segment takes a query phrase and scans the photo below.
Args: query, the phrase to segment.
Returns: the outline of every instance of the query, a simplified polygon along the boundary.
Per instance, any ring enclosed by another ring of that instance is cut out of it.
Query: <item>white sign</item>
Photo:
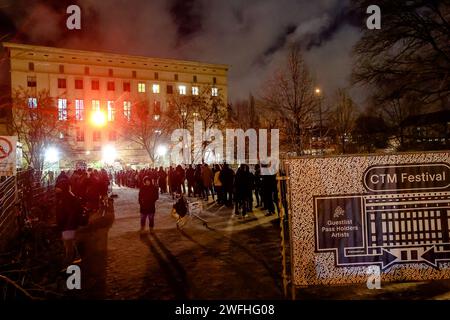
[[[16,156],[17,136],[0,136],[0,176],[14,176],[16,173]]]

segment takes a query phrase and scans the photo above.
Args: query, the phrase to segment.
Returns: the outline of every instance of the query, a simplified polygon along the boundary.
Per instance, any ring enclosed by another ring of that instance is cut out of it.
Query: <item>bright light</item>
[[[106,123],[106,117],[105,113],[99,110],[96,110],[92,115],[91,120],[92,124],[98,127],[104,126]]]
[[[316,88],[315,91],[316,94],[320,94],[321,93],[321,89],[320,88]]]
[[[106,145],[108,146],[104,146],[102,150],[102,162],[109,164],[113,164],[117,157],[117,153],[115,147],[111,145]]]
[[[90,151],[88,149],[85,153],[86,155],[90,155]]]
[[[164,145],[159,145],[156,149],[156,153],[157,155],[162,157],[166,155],[168,150],[167,151],[167,147]]]
[[[45,154],[45,161],[49,162],[50,163],[54,163],[59,161],[59,152],[56,148],[52,147],[50,147],[46,149]]]

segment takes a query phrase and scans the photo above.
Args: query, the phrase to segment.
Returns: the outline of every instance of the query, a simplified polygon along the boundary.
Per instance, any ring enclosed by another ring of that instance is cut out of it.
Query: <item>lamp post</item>
[[[315,91],[316,95],[318,96],[319,102],[319,135],[320,151],[321,156],[323,153],[322,134],[322,95],[321,97],[322,92],[320,88],[316,88]]]

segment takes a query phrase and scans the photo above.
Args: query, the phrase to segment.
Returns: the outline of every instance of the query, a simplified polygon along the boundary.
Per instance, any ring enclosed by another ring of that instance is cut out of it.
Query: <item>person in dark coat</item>
[[[256,201],[256,208],[258,208],[260,206],[262,206],[262,182],[260,165],[258,164],[255,165],[254,182],[254,190]]]
[[[156,209],[155,206],[156,201],[159,199],[159,195],[158,188],[152,184],[152,181],[150,177],[146,176],[143,180],[143,185],[139,192],[139,201],[141,217],[141,234],[145,233],[145,224],[148,217],[149,223],[149,227],[150,231],[153,231],[154,223],[154,217]]]
[[[195,196],[195,190],[194,192],[195,186],[195,169],[191,166],[193,165],[189,165],[188,169],[186,171],[186,176],[188,187],[188,195],[190,198],[191,194],[194,194]]]
[[[247,215],[248,207],[248,198],[249,190],[251,190],[250,183],[251,183],[250,179],[249,172],[245,164],[241,164],[236,173],[234,183],[235,184],[234,189],[235,193],[234,197],[235,201],[235,214],[239,216],[239,209],[241,209],[242,217],[244,217]]]
[[[158,182],[161,194],[162,193],[166,193],[167,191],[167,175],[165,171],[162,166],[159,168],[158,177]]]
[[[65,264],[68,265],[74,262],[76,250],[75,237],[76,231],[80,225],[83,210],[80,201],[74,196],[70,190],[69,179],[62,179],[55,185],[56,199],[56,217],[57,225],[62,234],[62,238],[65,249]]]
[[[229,207],[232,207],[232,203],[233,199],[232,198],[234,183],[234,173],[232,169],[227,165],[229,164],[224,163],[224,164],[221,171],[219,175],[219,178],[222,183],[222,190],[225,204]]]

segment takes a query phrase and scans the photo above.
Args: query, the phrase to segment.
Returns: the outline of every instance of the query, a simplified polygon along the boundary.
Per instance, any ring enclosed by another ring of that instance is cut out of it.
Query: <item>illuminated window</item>
[[[76,141],[79,142],[83,142],[85,139],[84,130],[82,128],[78,128],[77,126],[76,131]]]
[[[158,84],[154,84],[153,83],[152,88],[153,93],[158,94],[156,93],[160,93],[160,85]]]
[[[216,87],[212,88],[211,95],[215,97],[219,96],[218,95],[218,88],[214,88]]]
[[[139,84],[138,82],[138,92],[142,93],[145,92],[145,83],[140,82]]]
[[[37,98],[33,97],[29,97],[31,98],[28,98],[28,107],[31,109],[36,109],[37,107]]]
[[[83,80],[79,79],[76,79],[75,82],[75,89],[83,89]]]
[[[58,81],[58,88],[63,89],[67,88],[66,87],[66,79],[59,78]]]
[[[192,88],[192,95],[199,95],[199,87],[195,86],[193,87]]]
[[[93,112],[100,111],[100,101],[98,100],[92,100],[92,110]]]
[[[68,120],[67,119],[67,99],[58,99],[58,119],[62,121]]]
[[[124,117],[128,120],[130,120],[131,116],[131,102],[129,101],[124,101],[123,106]]]
[[[186,86],[182,85],[181,85],[179,86],[178,87],[180,96],[181,95],[185,95],[186,93]]]
[[[84,120],[84,100],[78,99],[76,99],[75,102],[75,113],[76,119],[77,121],[81,121]]]
[[[114,101],[107,101],[108,117],[108,121],[114,121],[115,119],[115,110]]]

